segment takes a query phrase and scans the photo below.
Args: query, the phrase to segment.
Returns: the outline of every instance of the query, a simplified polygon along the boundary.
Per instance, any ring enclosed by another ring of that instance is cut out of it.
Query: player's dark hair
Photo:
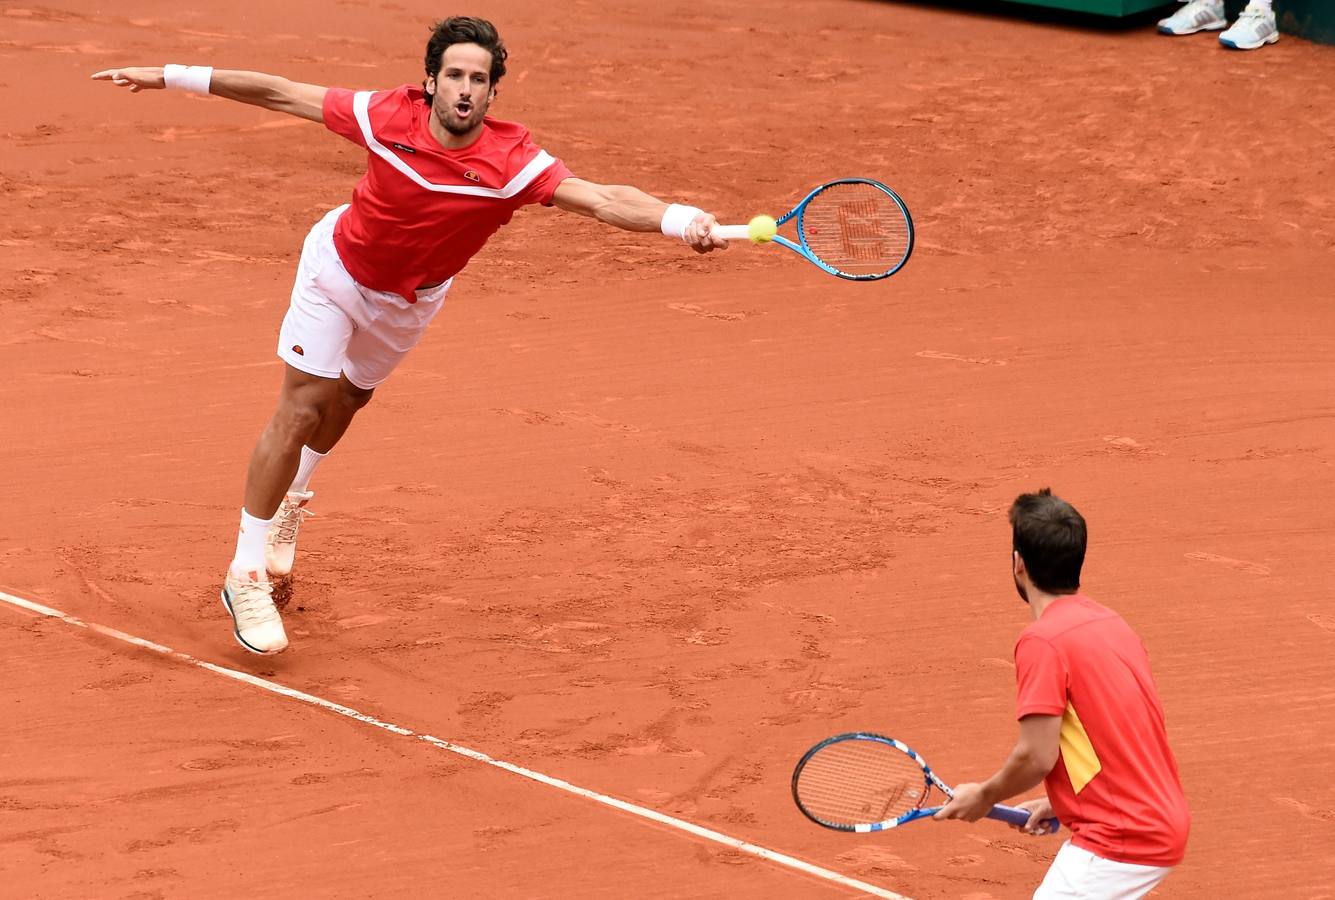
[[[451,45],[462,43],[474,43],[489,51],[492,58],[489,79],[493,89],[506,72],[506,61],[508,53],[495,27],[490,21],[475,17],[458,16],[444,19],[431,25],[432,35],[425,50],[425,72],[428,77],[438,77],[442,62],[442,53]],[[433,100],[433,94],[428,92],[425,97],[428,106]]]
[[[1050,594],[1069,594],[1079,590],[1081,571],[1086,551],[1087,531],[1085,520],[1072,505],[1052,494],[1050,488],[1044,488],[1036,493],[1021,494],[1014,502],[1009,513],[1013,536],[1013,549],[1019,552],[1031,581],[1038,589]]]

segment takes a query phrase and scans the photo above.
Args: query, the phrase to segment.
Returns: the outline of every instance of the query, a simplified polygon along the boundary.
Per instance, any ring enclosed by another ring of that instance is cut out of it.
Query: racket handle
[[[716,238],[726,240],[749,240],[749,225],[715,225],[711,230],[711,235]]]
[[[1023,809],[1001,805],[996,805],[987,813],[986,817],[1002,821],[1014,825],[1023,826],[1028,823],[1030,816],[1029,811]],[[1048,833],[1054,833],[1059,830],[1060,824],[1056,818],[1042,820],[1048,824]]]

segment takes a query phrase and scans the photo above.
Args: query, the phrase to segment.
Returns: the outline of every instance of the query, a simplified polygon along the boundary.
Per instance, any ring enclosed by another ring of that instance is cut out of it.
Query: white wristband
[[[164,80],[166,88],[184,91],[195,94],[206,95],[210,94],[210,86],[213,68],[205,66],[189,66],[169,64],[164,67]]]
[[[664,235],[684,240],[685,231],[693,219],[704,211],[697,208],[678,204],[669,204],[662,218],[660,228]]]

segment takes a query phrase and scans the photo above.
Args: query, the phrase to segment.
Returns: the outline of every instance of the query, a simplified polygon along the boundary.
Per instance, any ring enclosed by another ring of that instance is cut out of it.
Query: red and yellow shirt
[[[1062,716],[1060,758],[1044,782],[1056,815],[1071,831],[1073,844],[1112,861],[1143,865],[1174,866],[1185,855],[1190,819],[1175,760],[1168,744],[1163,709],[1154,684],[1145,647],[1127,623],[1113,611],[1079,594],[1059,597],[1020,635],[1015,648],[1019,718],[1034,714]]]

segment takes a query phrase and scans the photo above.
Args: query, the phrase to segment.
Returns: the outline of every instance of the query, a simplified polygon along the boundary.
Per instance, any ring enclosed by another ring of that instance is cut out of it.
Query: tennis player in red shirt
[[[440,309],[454,277],[522,205],[551,205],[631,231],[664,233],[703,253],[728,246],[710,234],[716,218],[694,207],[666,203],[632,187],[597,184],[574,177],[567,167],[536,144],[523,126],[487,115],[506,67],[507,52],[493,24],[481,18],[455,17],[436,23],[426,49],[424,83],[390,90],[357,92],[296,82],[269,74],[175,65],[104,70],[91,76],[136,91],[165,88],[221,97],[315,121],[367,150],[368,170],[352,191],[351,202],[328,212],[306,237],[289,308],[279,333],[278,356],[287,364],[276,411],[261,436],[250,460],[236,552],[224,580],[222,596],[241,646],[256,653],[278,653],[288,642],[274,597],[275,583],[288,595],[298,532],[311,498],[310,477],[373,393],[417,342]]]
[[[1164,716],[1143,644],[1122,617],[1078,592],[1087,536],[1085,520],[1073,507],[1046,489],[1017,497],[1010,511],[1013,539],[1012,567],[1017,590],[1036,620],[1024,629],[1015,646],[1020,738],[1003,768],[982,784],[962,784],[936,818],[978,820],[994,805],[1045,782],[1047,797],[1020,804],[1032,814],[1023,831],[1046,833],[1043,821],[1056,816],[1071,833],[1034,896],[1035,900],[1134,900],[1153,890],[1184,857],[1190,819],[1175,760],[1167,741]]]

